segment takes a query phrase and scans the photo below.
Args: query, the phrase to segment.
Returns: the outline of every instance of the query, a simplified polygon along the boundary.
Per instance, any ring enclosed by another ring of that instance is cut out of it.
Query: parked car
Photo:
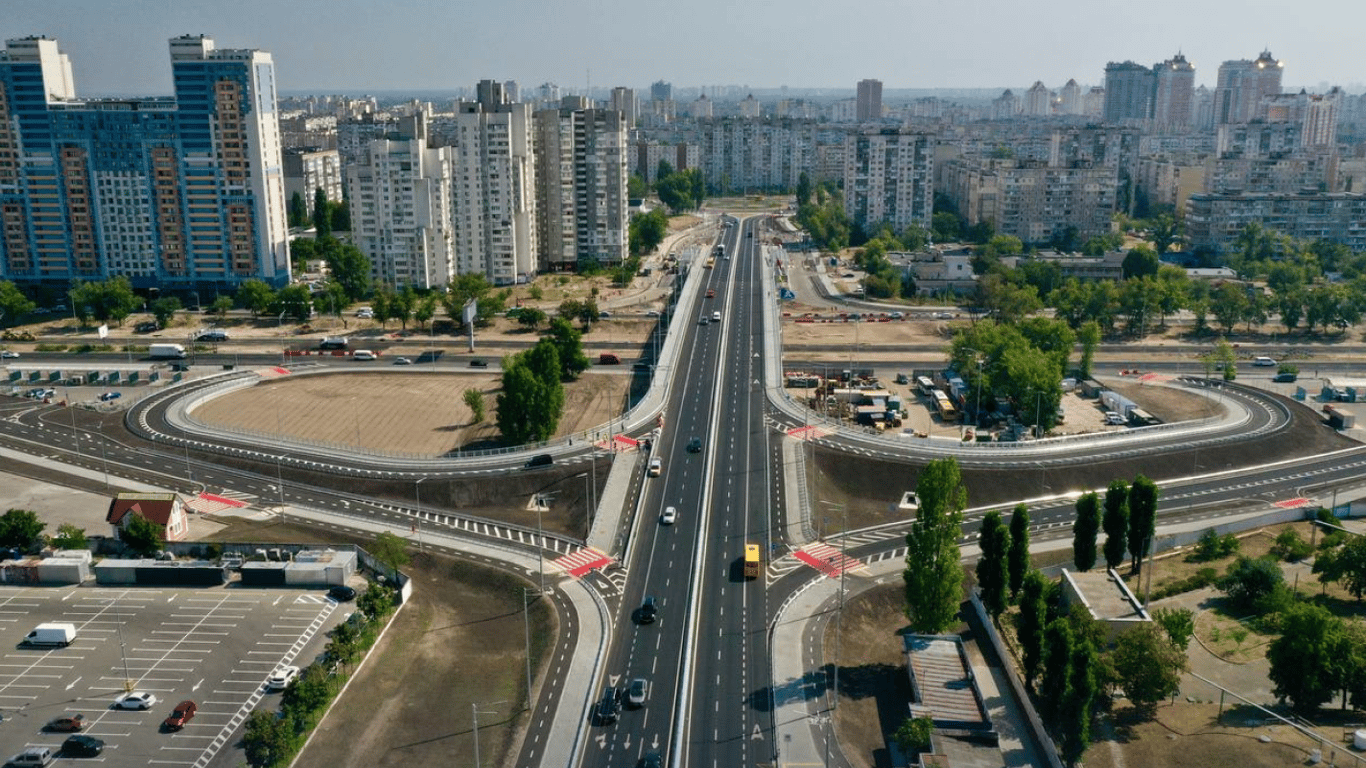
[[[146,710],[156,705],[158,699],[154,694],[146,692],[135,691],[123,694],[116,699],[114,705],[116,709]]]
[[[281,666],[267,678],[266,685],[266,691],[276,691],[283,690],[294,680],[298,677],[300,671],[298,666]]]
[[[345,585],[337,585],[330,588],[328,592],[329,597],[340,602],[345,602],[355,599],[357,591],[353,588]]]
[[[103,740],[88,735],[75,735],[67,738],[63,743],[61,749],[61,755],[68,757],[95,757],[100,755],[105,745]]]
[[[30,766],[39,767],[50,765],[54,762],[55,756],[49,747],[30,747],[19,753],[12,756],[6,764],[6,768],[29,768]]]
[[[675,524],[677,517],[677,512],[676,508],[672,506],[667,506],[661,516],[661,524],[670,525]]]
[[[83,714],[70,714],[52,720],[47,724],[46,729],[50,731],[61,732],[78,732],[84,729],[86,722]]]
[[[120,398],[123,393],[116,391],[108,391],[110,392],[105,392],[99,395],[99,400],[107,402]]]
[[[193,719],[197,711],[197,705],[194,701],[186,700],[181,702],[176,706],[171,715],[166,718],[163,722],[163,726],[169,730],[181,730],[189,721]]]
[[[1118,412],[1108,411],[1104,415],[1104,422],[1108,425],[1122,425],[1126,423],[1124,418]]]
[[[148,333],[160,330],[160,327],[158,323],[154,321],[145,321],[137,324],[134,329],[136,333]]]

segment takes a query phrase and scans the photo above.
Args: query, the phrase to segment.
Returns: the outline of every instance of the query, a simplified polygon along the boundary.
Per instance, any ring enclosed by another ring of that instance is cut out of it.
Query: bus
[[[750,543],[746,543],[745,548],[744,575],[746,579],[758,578],[760,567],[760,548],[758,544]]]

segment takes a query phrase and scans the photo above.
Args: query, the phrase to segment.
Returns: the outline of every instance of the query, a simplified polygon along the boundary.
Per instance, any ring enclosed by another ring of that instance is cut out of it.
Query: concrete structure
[[[688,108],[690,117],[697,119],[709,118],[713,117],[714,103],[703,94],[698,97],[698,99],[691,103]]]
[[[298,194],[303,198],[311,213],[316,189],[322,189],[328,200],[340,203],[344,198],[344,183],[339,152],[335,149],[323,149],[315,147],[284,149],[282,153],[286,199],[293,199],[293,194]]]
[[[1219,67],[1217,83],[1214,93],[1213,124],[1244,123],[1252,120],[1263,97],[1280,94],[1284,63],[1273,58],[1269,51],[1265,51],[1255,60],[1234,60],[1225,62]]]
[[[1148,197],[1150,204],[1172,207],[1176,210],[1184,210],[1185,202],[1191,195],[1205,191],[1205,163],[1190,157],[1159,155],[1139,160],[1135,181]]]
[[[1110,638],[1137,624],[1151,621],[1151,617],[1114,569],[1077,572],[1062,568],[1062,600],[1065,608],[1079,603],[1086,608],[1092,618],[1105,625]]]
[[[1247,224],[1254,223],[1297,239],[1308,240],[1322,239],[1344,245],[1354,252],[1366,252],[1366,196],[1350,193],[1303,192],[1298,194],[1272,193],[1206,194],[1191,195],[1186,204],[1186,231],[1189,244],[1193,247],[1205,246],[1222,253],[1233,247],[1239,234]]]
[[[761,111],[761,104],[750,94],[738,104],[739,115],[743,118],[756,118],[760,117]]]
[[[371,276],[375,284],[397,290],[407,287],[422,289],[445,287],[454,276],[453,203],[451,157],[449,148],[428,148],[424,113],[400,120],[400,129],[388,138],[371,141],[365,153],[366,161],[346,169],[354,244],[371,260]]]
[[[659,160],[665,160],[673,170],[684,170],[701,167],[701,153],[699,145],[686,143],[668,144],[651,141],[642,141],[633,145],[628,153],[629,165],[629,172],[639,176],[648,183],[653,183],[658,180]]]
[[[933,723],[930,753],[921,755],[921,766],[1004,766],[999,746],[999,737],[993,727],[974,672],[960,638],[952,635],[908,635],[903,635],[903,648],[914,703],[910,705],[909,717],[929,717]]]
[[[536,140],[536,187],[537,240],[541,248],[541,268],[553,270],[576,269],[586,265],[618,265],[628,257],[627,147],[626,118],[622,112],[567,105],[557,110],[546,110],[535,113]]]
[[[627,125],[628,129],[635,126],[640,112],[639,100],[635,91],[625,87],[614,87],[611,92],[610,101],[610,108],[622,113]]]
[[[972,255],[965,250],[949,250],[942,247],[935,247],[929,250],[912,253],[888,253],[887,257],[897,264],[904,264],[906,271],[913,278],[918,296],[935,296],[947,294],[966,295],[974,293],[978,281],[971,264]]]
[[[874,79],[866,79],[858,82],[856,100],[856,118],[859,122],[880,120],[883,114],[882,101],[882,82]]]
[[[1024,112],[1025,116],[1040,117],[1052,115],[1052,92],[1040,81],[1036,81],[1026,93]]]
[[[844,201],[846,213],[855,224],[870,232],[882,223],[887,223],[899,232],[914,224],[929,229],[932,212],[934,168],[933,155],[934,136],[928,133],[901,129],[886,129],[875,132],[864,132],[848,136],[845,144]]]
[[[1010,89],[1006,89],[1001,96],[991,102],[991,120],[1007,120],[1013,118],[1021,112],[1020,100],[1016,97]]]
[[[1118,173],[1113,168],[1088,166],[1060,167],[1036,161],[961,158],[947,162],[940,175],[942,192],[953,200],[961,214],[971,223],[990,221],[998,233],[1012,235],[1027,243],[1044,243],[1074,227],[1082,240],[1107,232],[1115,207]]]
[[[819,125],[812,121],[770,118],[745,119],[733,118],[716,118],[698,121],[696,128],[702,168],[708,185],[712,190],[722,193],[756,190],[788,190],[794,188],[801,173],[812,168]]]
[[[113,535],[117,537],[128,524],[134,514],[160,526],[163,541],[179,541],[187,538],[189,527],[184,505],[178,494],[172,493],[119,493],[110,504],[106,518],[113,530]]]
[[[509,103],[499,82],[484,80],[477,85],[477,100],[459,103],[455,119],[458,130],[451,139],[455,273],[482,273],[496,286],[527,280],[537,269],[538,244],[536,240],[535,189],[531,109],[527,104]]]
[[[208,36],[184,36],[169,41],[175,98],[77,100],[69,61],[55,40],[37,37],[8,40],[0,65],[0,279],[67,287],[71,281],[125,276],[137,287],[183,290],[211,288],[229,291],[250,278],[281,286],[289,281],[286,207],[273,64],[269,53],[253,50],[217,50]]]
[[[1069,79],[1060,92],[1059,113],[1066,115],[1080,115],[1084,113],[1084,103],[1080,87],[1074,79]]]

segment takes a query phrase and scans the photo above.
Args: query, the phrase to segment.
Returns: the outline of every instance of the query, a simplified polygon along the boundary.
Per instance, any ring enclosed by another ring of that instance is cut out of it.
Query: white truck
[[[51,622],[40,624],[24,638],[22,645],[33,647],[67,647],[76,639],[77,629],[73,623]]]
[[[187,354],[185,348],[182,344],[168,343],[163,343],[159,344],[152,344],[148,346],[149,357],[156,359],[184,359]]]

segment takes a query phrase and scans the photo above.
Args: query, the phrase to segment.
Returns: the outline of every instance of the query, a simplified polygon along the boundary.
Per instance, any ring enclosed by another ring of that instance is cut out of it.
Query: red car
[[[177,705],[170,716],[164,721],[163,725],[169,730],[180,730],[193,718],[197,711],[197,706],[195,702],[186,700]]]
[[[79,714],[74,714],[56,718],[48,723],[47,729],[51,731],[62,732],[78,732],[84,729],[86,723],[83,715]]]

